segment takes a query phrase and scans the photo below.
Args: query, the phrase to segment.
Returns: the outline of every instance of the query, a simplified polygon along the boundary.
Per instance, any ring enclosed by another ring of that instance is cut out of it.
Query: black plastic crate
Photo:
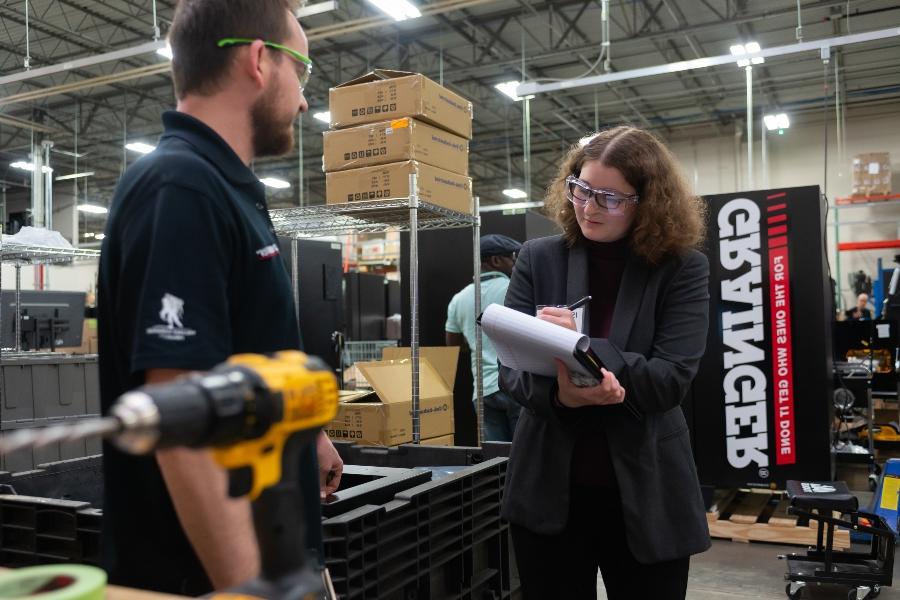
[[[340,513],[323,519],[324,556],[338,595],[344,600],[510,599],[518,587],[507,526],[500,517],[500,504],[506,469],[506,458],[487,459],[475,449],[464,449],[430,448],[423,452],[415,449],[387,456],[402,456],[405,466],[439,456],[475,461],[460,471],[432,480],[431,472],[397,468],[348,465],[345,483],[325,512]],[[71,561],[99,564],[102,512],[82,502],[0,495],[0,565],[13,567]],[[49,469],[66,469],[64,464]]]
[[[333,442],[345,464],[401,468],[406,468],[440,466],[468,466],[481,461],[482,452],[480,448],[407,444],[391,447],[380,447],[356,445],[350,442]]]
[[[14,495],[1,495],[0,500],[0,553],[0,566],[21,566],[25,564],[42,564],[54,562],[80,561],[82,554],[82,544],[79,538],[77,524],[77,512],[89,507],[88,503]]]
[[[102,455],[90,456],[41,464],[34,470],[12,473],[8,481],[17,494],[43,498],[63,499],[86,502],[97,508],[102,507],[103,486]]]
[[[330,496],[322,506],[322,513],[325,518],[345,513],[365,505],[379,505],[390,501],[398,492],[430,481],[433,475],[427,471],[416,471],[409,469],[368,466],[346,465],[342,476],[339,490]]]

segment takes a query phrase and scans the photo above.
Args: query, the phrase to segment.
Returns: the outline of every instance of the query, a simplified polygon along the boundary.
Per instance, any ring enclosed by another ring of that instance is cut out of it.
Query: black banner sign
[[[831,333],[830,295],[824,241],[825,205],[817,186],[708,196],[709,218],[706,248],[710,263],[711,318],[707,350],[693,388],[693,435],[696,459],[702,483],[723,487],[740,486],[782,487],[787,479],[827,479],[831,477],[830,429],[831,409]]]

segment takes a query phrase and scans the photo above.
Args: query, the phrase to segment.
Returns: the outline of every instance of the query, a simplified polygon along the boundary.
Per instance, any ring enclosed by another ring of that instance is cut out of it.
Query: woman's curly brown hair
[[[566,196],[566,178],[570,175],[579,176],[585,162],[596,160],[606,166],[619,170],[629,184],[633,186],[639,196],[635,221],[631,233],[631,245],[634,252],[653,265],[668,256],[684,252],[699,245],[704,235],[706,211],[705,203],[693,194],[681,174],[676,160],[670,152],[655,136],[644,130],[628,126],[620,126],[599,132],[584,146],[576,145],[569,152],[562,163],[557,176],[548,189],[545,201],[546,210],[559,223],[570,246],[584,239],[573,206]]]

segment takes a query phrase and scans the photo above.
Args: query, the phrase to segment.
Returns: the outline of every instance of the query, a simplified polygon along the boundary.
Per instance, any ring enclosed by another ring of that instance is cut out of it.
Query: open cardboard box
[[[409,348],[394,348],[385,354],[397,359],[359,363],[355,363],[374,391],[341,392],[337,417],[326,427],[326,432],[332,439],[352,442],[365,445],[390,446],[412,442],[411,361],[402,355],[409,356]],[[458,347],[421,348],[419,373],[420,393],[420,439],[446,438],[454,433],[453,388],[457,364]]]

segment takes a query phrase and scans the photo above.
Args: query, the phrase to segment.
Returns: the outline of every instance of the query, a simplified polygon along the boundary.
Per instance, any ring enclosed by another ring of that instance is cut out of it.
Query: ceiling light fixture
[[[17,162],[10,163],[10,167],[15,168],[21,170],[32,172],[36,169],[33,163],[27,163],[23,161],[15,161]],[[53,169],[47,166],[42,166],[41,169],[42,173],[52,173]]]
[[[328,0],[330,1],[321,2],[314,4],[304,6],[296,11],[295,15],[298,19],[320,14],[336,10],[338,8],[338,4],[336,0]]]
[[[737,44],[730,46],[730,51],[733,57],[747,57],[741,58],[736,62],[738,67],[742,68],[752,65],[762,64],[765,62],[764,57],[758,56],[751,56],[761,52],[761,47],[758,42],[753,41],[743,44]]]
[[[504,95],[515,101],[520,101],[524,99],[530,99],[534,98],[534,95],[521,97],[516,94],[517,89],[522,82],[516,81],[506,81],[508,82],[497,83],[494,87]]]
[[[55,178],[56,181],[70,180],[92,176],[96,173],[91,171],[92,172],[83,172],[60,176]]]
[[[790,121],[788,116],[784,113],[780,113],[776,114],[764,115],[764,122],[767,130],[771,131],[788,129],[790,126]]]
[[[91,214],[104,214],[108,213],[108,209],[106,207],[94,204],[87,203],[78,205],[77,208],[79,211]]]
[[[526,192],[518,188],[510,188],[508,189],[504,189],[502,193],[506,196],[512,199],[523,199],[527,198]]]
[[[313,113],[313,118],[323,122],[330,125],[331,115],[330,111],[325,111],[321,112]]]
[[[126,144],[125,148],[129,150],[143,154],[147,154],[155,150],[156,147],[142,142],[132,142],[127,144]]]
[[[156,52],[159,55],[169,60],[172,60],[173,56],[171,47],[167,41],[165,46],[157,49]]]
[[[281,179],[269,177],[259,179],[265,186],[277,189],[283,189],[290,188],[291,184],[287,181]]]
[[[418,8],[406,0],[368,0],[369,3],[388,15],[392,18],[397,21],[421,17],[421,13]]]

